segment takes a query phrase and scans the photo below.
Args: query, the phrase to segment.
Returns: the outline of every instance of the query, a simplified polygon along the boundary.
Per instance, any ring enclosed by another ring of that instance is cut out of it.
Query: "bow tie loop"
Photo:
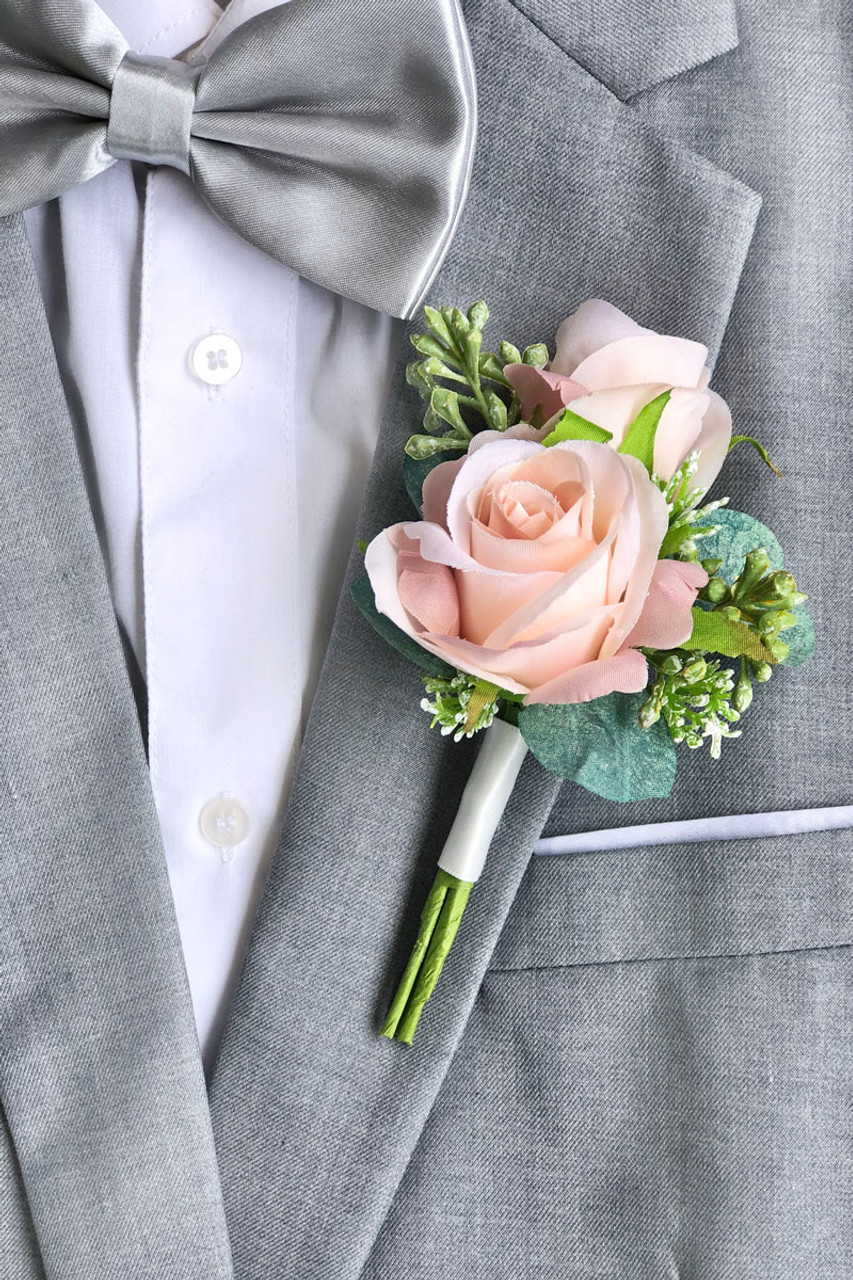
[[[192,124],[199,70],[173,59],[127,52],[117,70],[112,87],[106,142],[107,150],[114,158],[141,161],[154,165],[168,165],[190,174],[189,155]]]

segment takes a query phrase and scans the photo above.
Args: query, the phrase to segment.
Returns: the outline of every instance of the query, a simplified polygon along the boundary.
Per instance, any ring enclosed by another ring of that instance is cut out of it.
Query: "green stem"
[[[458,879],[439,868],[422,912],[419,932],[408,963],[398,986],[382,1031],[383,1036],[411,1045],[423,1009],[434,989],[457,932],[473,883]]]

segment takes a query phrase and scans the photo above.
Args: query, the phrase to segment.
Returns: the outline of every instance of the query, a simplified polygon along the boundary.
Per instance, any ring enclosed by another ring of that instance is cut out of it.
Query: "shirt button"
[[[224,860],[228,861],[233,855],[233,850],[247,838],[250,828],[250,823],[247,811],[242,804],[227,793],[222,792],[207,802],[201,810],[199,823],[202,834],[211,844],[220,849]]]
[[[207,334],[198,340],[192,348],[189,358],[190,367],[196,376],[207,385],[220,386],[232,380],[240,371],[243,359],[240,345],[230,336],[221,333]]]

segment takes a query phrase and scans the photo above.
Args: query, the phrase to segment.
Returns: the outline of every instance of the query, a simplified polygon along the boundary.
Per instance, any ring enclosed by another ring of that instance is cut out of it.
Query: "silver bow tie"
[[[91,0],[0,0],[0,215],[15,213],[64,193],[126,158],[175,167],[188,174],[211,209],[248,241],[316,283],[393,315],[409,316],[418,308],[447,251],[466,193],[474,143],[476,107],[470,51],[457,0],[290,0],[237,26],[200,69],[172,59],[134,54],[108,17]]]

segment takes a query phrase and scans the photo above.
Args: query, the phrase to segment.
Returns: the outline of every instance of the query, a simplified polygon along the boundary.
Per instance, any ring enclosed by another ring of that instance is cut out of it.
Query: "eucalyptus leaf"
[[[746,555],[757,548],[763,547],[767,552],[772,570],[784,569],[784,554],[781,546],[772,531],[754,517],[727,507],[721,507],[713,513],[713,521],[719,531],[702,539],[702,557],[720,559],[722,563],[718,573],[731,584],[743,569]]]
[[[813,654],[816,642],[814,626],[811,617],[803,605],[795,607],[793,612],[797,619],[796,627],[785,631],[784,640],[789,650],[788,656],[784,660],[784,666],[799,666],[808,660]]]
[[[373,589],[366,572],[351,587],[352,596],[361,613],[379,635],[403,656],[429,675],[452,678],[455,673],[454,669],[437,657],[421,647],[386,616],[377,611]]]
[[[624,439],[619,447],[618,452],[636,457],[646,468],[651,476],[654,470],[654,449],[655,439],[660,419],[671,397],[671,390],[667,390],[645,405],[629,427]]]
[[[590,702],[566,705],[536,704],[524,707],[519,714],[518,726],[530,750],[548,771],[559,777],[572,780],[593,793],[612,801],[633,801],[665,797],[670,793],[676,774],[676,751],[668,730],[660,720],[647,730],[640,727],[637,715],[647,695],[614,693]]]

